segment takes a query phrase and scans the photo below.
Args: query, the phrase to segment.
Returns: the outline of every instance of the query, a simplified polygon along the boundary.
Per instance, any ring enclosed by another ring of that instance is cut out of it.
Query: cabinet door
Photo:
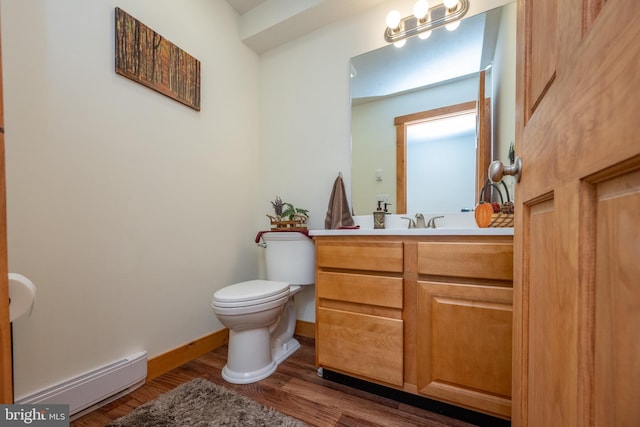
[[[417,336],[418,392],[433,398],[506,418],[510,416],[511,375],[512,288],[419,281],[417,287]]]
[[[318,364],[323,367],[332,368],[348,374],[353,374],[361,377],[399,386],[403,386],[403,321],[399,319],[388,318],[319,307],[317,311],[317,335],[316,343]]]

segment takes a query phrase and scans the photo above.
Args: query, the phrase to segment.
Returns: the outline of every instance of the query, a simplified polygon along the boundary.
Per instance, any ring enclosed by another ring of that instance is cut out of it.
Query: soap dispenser
[[[385,217],[388,213],[388,207],[391,203],[384,203],[384,211],[382,205],[382,201],[378,201],[377,210],[373,212],[374,222],[374,229],[385,229]]]
[[[382,201],[379,200],[377,203],[378,203],[376,211],[373,212],[374,225],[374,229],[384,229],[385,227],[385,217],[387,213],[387,212],[383,211],[382,205]],[[385,205],[385,210],[386,208],[386,203]]]

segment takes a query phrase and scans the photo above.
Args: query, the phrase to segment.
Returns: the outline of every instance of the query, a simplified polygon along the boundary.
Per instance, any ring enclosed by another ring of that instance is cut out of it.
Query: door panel
[[[637,426],[640,415],[638,387],[640,383],[640,341],[637,328],[640,323],[640,266],[638,255],[640,251],[640,224],[637,214],[640,210],[640,170],[602,182],[597,185],[597,213],[595,307],[595,371],[594,386],[596,407],[595,412],[595,425]]]
[[[528,102],[528,110],[531,113],[555,78],[557,53],[557,2],[553,1],[544,1],[540,2],[532,2],[531,7],[530,22],[530,36],[531,54],[529,62],[531,69],[531,75],[529,91],[530,95]]]
[[[514,336],[512,422],[514,426],[561,426],[640,425],[640,410],[635,407],[640,396],[639,339],[629,326],[640,324],[640,291],[638,287],[640,248],[638,185],[640,166],[640,140],[637,136],[637,117],[640,110],[640,75],[638,71],[640,2],[632,0],[603,1],[599,0],[518,0],[516,153],[523,161],[522,181],[516,186],[516,218],[514,242]],[[553,28],[554,7],[557,25]]]
[[[561,195],[552,194],[526,208],[530,211],[527,226],[529,236],[527,246],[531,252],[539,255],[532,257],[526,269],[536,274],[529,279],[528,347],[529,354],[527,371],[533,373],[529,378],[529,412],[536,414],[536,425],[546,426],[557,425],[570,425],[565,417],[575,415],[575,405],[572,392],[576,384],[575,354],[576,350],[576,297],[577,287],[575,281],[565,275],[565,266],[571,262],[575,263],[575,251],[570,248],[564,248],[561,240],[563,222],[562,213],[555,207],[562,202],[555,199]],[[548,402],[555,402],[549,407]]]

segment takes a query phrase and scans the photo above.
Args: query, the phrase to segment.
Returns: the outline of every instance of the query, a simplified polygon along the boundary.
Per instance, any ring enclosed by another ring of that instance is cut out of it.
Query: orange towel
[[[337,229],[343,227],[350,227],[354,226],[354,221],[350,212],[343,181],[341,173],[335,181],[330,198],[325,220],[325,229]]]

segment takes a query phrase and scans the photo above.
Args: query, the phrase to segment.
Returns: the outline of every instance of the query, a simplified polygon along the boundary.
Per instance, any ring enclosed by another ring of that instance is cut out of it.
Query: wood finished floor
[[[220,348],[152,380],[133,392],[71,422],[71,427],[89,427],[102,426],[128,413],[137,407],[182,384],[196,378],[204,378],[233,390],[267,406],[299,419],[313,426],[379,426],[390,427],[395,426],[464,427],[470,424],[339,384],[319,377],[315,367],[315,348],[313,339],[298,337],[303,347],[280,365],[275,373],[266,379],[253,384],[239,385],[227,383],[221,378],[221,370],[226,362],[227,346]]]

